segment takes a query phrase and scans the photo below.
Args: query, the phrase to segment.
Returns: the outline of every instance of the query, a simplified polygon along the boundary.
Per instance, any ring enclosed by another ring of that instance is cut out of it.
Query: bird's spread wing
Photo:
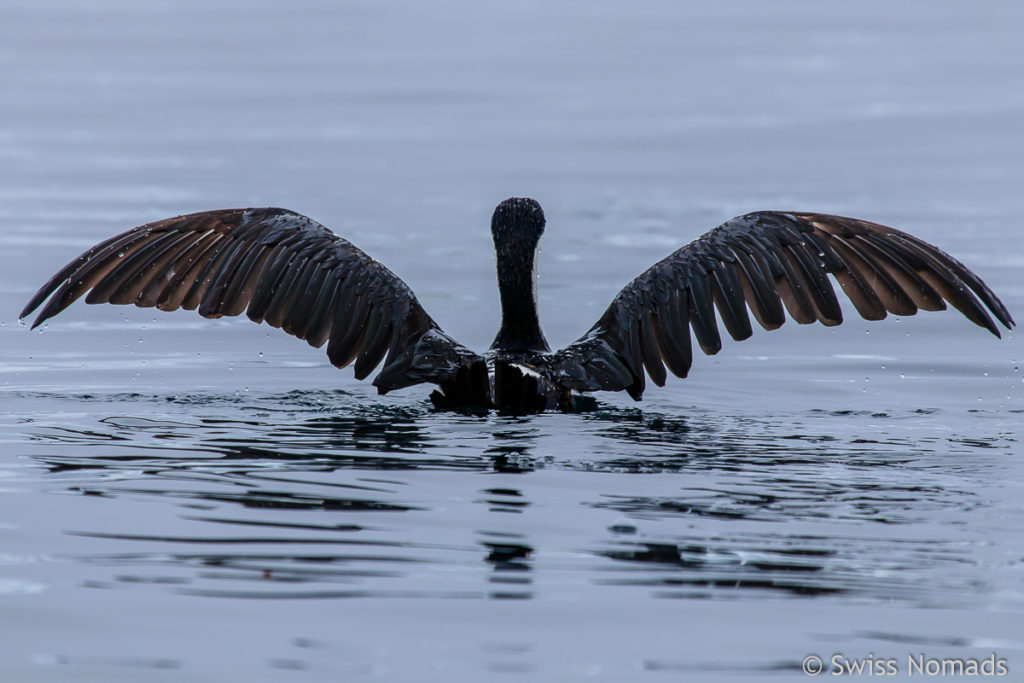
[[[33,328],[61,311],[87,292],[86,303],[132,304],[164,310],[193,309],[208,319],[245,313],[255,322],[266,322],[319,348],[326,343],[330,362],[340,368],[354,361],[356,378],[365,379],[387,353],[383,369],[373,382],[382,393],[421,382],[442,384],[451,379],[459,368],[483,359],[448,337],[423,309],[408,286],[392,272],[346,240],[306,216],[278,208],[253,208],[203,212],[166,219],[135,228],[94,246],[54,275],[34,296],[19,316],[25,317],[50,298],[35,319]]]
[[[973,272],[937,247],[895,229],[865,221],[829,215],[805,213],[755,212],[730,220],[652,266],[622,289],[595,325],[582,338],[548,357],[543,373],[564,388],[581,391],[625,389],[638,400],[645,387],[644,370],[659,387],[666,381],[665,365],[677,376],[686,377],[692,361],[691,331],[705,354],[716,354],[722,346],[714,309],[734,340],[747,339],[752,333],[747,308],[765,329],[775,329],[785,321],[785,310],[800,324],[819,322],[829,326],[842,323],[841,309],[828,275],[832,274],[863,318],[876,321],[891,313],[910,316],[920,310],[943,310],[948,302],[975,323],[1000,336],[992,315],[1009,329],[1015,324],[1005,306]]]

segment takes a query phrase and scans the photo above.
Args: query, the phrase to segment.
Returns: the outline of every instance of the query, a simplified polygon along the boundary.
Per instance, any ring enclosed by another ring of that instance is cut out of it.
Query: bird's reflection
[[[530,588],[533,583],[531,558],[535,549],[526,541],[526,533],[482,531],[484,538],[481,542],[486,551],[484,561],[493,568],[488,580],[493,585],[488,597],[495,599],[529,599],[535,596]],[[541,432],[531,418],[500,417],[497,428],[491,432],[492,443],[483,453],[492,460],[493,472],[500,474],[521,474],[533,471],[536,467],[533,452]],[[483,490],[484,496],[479,502],[488,506],[488,513],[503,513],[520,514],[532,504],[519,488],[495,487]]]
[[[499,418],[498,428],[491,430],[492,445],[485,449],[484,454],[491,459],[493,471],[503,473],[522,473],[532,471],[535,467],[532,452],[540,432],[532,423],[530,418]]]
[[[47,483],[64,491],[101,498],[113,511],[148,500],[171,504],[178,514],[167,528],[149,529],[127,517],[116,525],[68,523],[67,532],[96,540],[97,552],[80,555],[80,561],[117,568],[108,584],[158,585],[195,594],[243,597],[356,597],[377,596],[527,599],[536,597],[537,552],[571,552],[580,578],[594,584],[644,589],[662,598],[722,597],[724,590],[807,595],[892,593],[929,605],[933,594],[915,593],[911,584],[851,572],[851,559],[869,555],[917,568],[943,561],[970,566],[970,551],[946,543],[916,545],[865,532],[872,524],[894,526],[918,523],[976,505],[976,494],[955,478],[927,461],[938,449],[1011,448],[1008,439],[983,433],[950,435],[939,444],[910,437],[914,432],[866,433],[864,425],[883,419],[874,414],[806,415],[789,421],[693,411],[683,416],[602,405],[585,414],[524,416],[436,414],[425,402],[400,406],[367,404],[343,392],[291,392],[259,397],[67,396],[75,402],[117,403],[121,413],[96,419],[97,410],[23,423],[25,454],[46,469]],[[571,507],[557,508],[574,535],[555,544],[536,516],[537,494],[553,484]],[[855,540],[781,533],[787,524],[812,525],[823,521],[855,525],[860,534]],[[461,582],[456,592],[435,578],[463,568],[479,580],[481,564],[486,570],[483,585]],[[580,487],[566,486],[576,470],[604,473]],[[587,523],[618,514],[616,522]],[[554,468],[555,480],[539,471]]]
[[[484,550],[484,561],[492,570],[488,580],[492,587],[488,596],[495,599],[528,599],[533,597],[532,586],[532,564],[533,546],[528,542],[526,533],[516,532],[480,531],[483,538],[480,542]],[[484,497],[476,502],[488,505],[488,513],[510,513],[519,514],[532,504],[520,490],[511,488],[490,488],[483,491]],[[515,528],[524,528],[524,524]]]
[[[493,568],[488,580],[492,587],[487,596],[493,599],[529,599],[535,596],[531,588],[533,580],[531,558],[534,551],[533,547],[523,542],[514,542],[521,539],[516,535],[507,535],[503,538],[493,533],[494,539],[482,542],[486,553],[484,561]]]

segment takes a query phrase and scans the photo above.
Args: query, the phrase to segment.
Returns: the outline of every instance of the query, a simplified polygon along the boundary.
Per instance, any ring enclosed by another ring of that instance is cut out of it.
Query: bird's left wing
[[[862,220],[814,213],[757,212],[734,218],[663,259],[623,287],[595,325],[583,337],[548,357],[538,370],[562,388],[583,391],[626,389],[638,401],[645,387],[644,370],[659,387],[666,381],[665,365],[677,376],[686,377],[692,362],[691,329],[704,353],[716,354],[722,346],[714,309],[734,340],[747,339],[752,333],[747,308],[765,329],[775,329],[785,321],[785,310],[799,323],[841,324],[843,315],[828,275],[833,275],[863,318],[876,321],[891,313],[910,316],[920,310],[943,310],[947,301],[973,322],[1000,336],[989,310],[1008,329],[1015,323],[997,296],[963,264],[931,244],[898,230]]]
[[[132,304],[164,310],[193,309],[208,319],[245,313],[254,322],[265,322],[320,348],[326,342],[329,361],[340,369],[354,361],[355,377],[363,380],[387,354],[383,368],[373,382],[381,393],[423,382],[442,385],[453,380],[459,370],[484,360],[449,337],[424,310],[409,287],[392,272],[352,244],[306,216],[281,208],[250,208],[200,212],[153,222],[117,235],[93,247],[56,273],[32,298],[18,317],[27,316],[49,298],[31,326],[35,327],[57,314],[87,292],[86,303]]]

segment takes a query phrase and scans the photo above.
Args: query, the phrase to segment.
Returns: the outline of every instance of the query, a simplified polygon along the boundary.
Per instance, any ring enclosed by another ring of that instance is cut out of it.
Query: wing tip
[[[53,293],[53,291],[46,292],[46,294],[41,296],[42,290],[23,308],[17,319],[20,325],[25,325],[25,319],[31,316]],[[29,327],[30,331],[35,329],[43,323],[61,311],[63,308],[53,311],[50,310],[55,300],[51,299],[37,315]]]
[[[63,280],[57,287],[49,287],[45,286],[35,293],[31,299],[26,304],[18,315],[19,322],[30,316],[35,311],[63,284]],[[42,322],[37,318],[36,324]]]
[[[1007,330],[1012,332],[1016,326],[1016,322],[1008,311],[1004,307],[1001,315],[999,311],[996,311],[996,315]],[[996,332],[996,336],[1001,338],[997,327]]]

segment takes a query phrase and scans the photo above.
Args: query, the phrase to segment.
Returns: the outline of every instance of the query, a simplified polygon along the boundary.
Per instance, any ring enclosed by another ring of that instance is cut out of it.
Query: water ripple
[[[823,599],[952,607],[974,600],[979,589],[1000,593],[1003,584],[981,540],[962,523],[993,503],[977,494],[977,482],[999,469],[1013,436],[976,431],[917,438],[915,424],[942,418],[941,411],[819,411],[757,418],[696,409],[683,416],[600,405],[580,415],[458,416],[435,412],[423,403],[365,405],[345,391],[291,391],[280,394],[73,394],[24,397],[80,408],[10,423],[21,434],[24,454],[39,467],[42,486],[121,507],[146,501],[178,511],[164,533],[154,533],[128,518],[101,525],[68,520],[64,534],[96,544],[95,550],[66,554],[63,559],[105,569],[109,577],[88,580],[91,588],[164,590],[204,597],[334,599],[366,597],[529,600],[545,594],[532,577],[542,570],[548,581],[590,584],[611,591],[640,591],[657,599],[741,599],[745,596],[817,596]],[[575,530],[550,536],[549,523]],[[96,417],[109,406],[120,412]],[[489,485],[478,477],[501,477]]]

